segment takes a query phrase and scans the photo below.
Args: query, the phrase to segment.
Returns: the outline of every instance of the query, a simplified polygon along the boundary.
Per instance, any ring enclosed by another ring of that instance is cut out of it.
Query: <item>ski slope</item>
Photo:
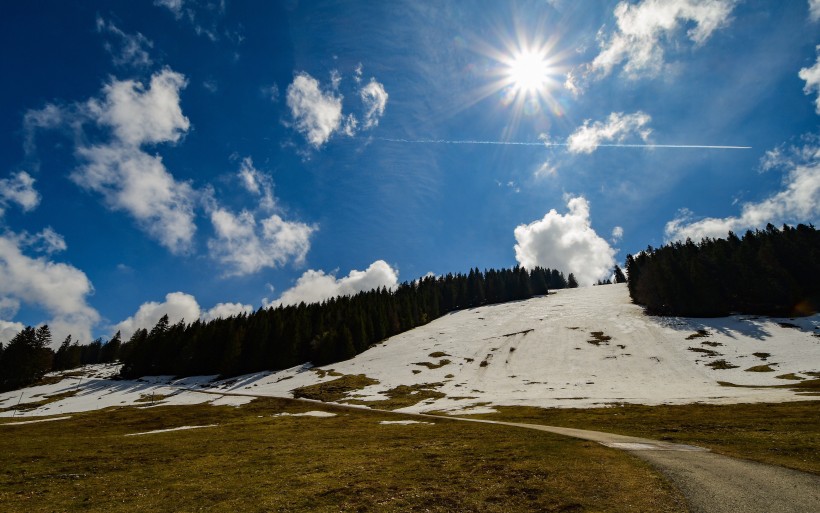
[[[66,378],[59,383],[0,394],[0,409],[74,390],[74,395],[24,412],[0,411],[0,417],[56,415],[115,406],[202,403],[240,405],[256,396],[292,397],[293,389],[335,379],[338,374],[363,374],[380,382],[349,394],[349,398],[365,401],[385,400],[385,392],[401,385],[425,385],[445,397],[424,400],[401,410],[410,412],[443,411],[454,413],[484,412],[502,404],[547,407],[597,407],[623,403],[654,404],[776,402],[815,399],[813,395],[781,387],[820,376],[820,315],[794,319],[778,319],[750,316],[701,319],[645,316],[641,308],[630,302],[625,284],[561,290],[545,297],[455,312],[428,324],[389,339],[350,360],[317,369],[308,364],[283,371],[259,373],[217,382],[213,376],[174,380],[170,377],[149,377],[136,381],[112,381],[116,366],[86,368],[87,376]]]

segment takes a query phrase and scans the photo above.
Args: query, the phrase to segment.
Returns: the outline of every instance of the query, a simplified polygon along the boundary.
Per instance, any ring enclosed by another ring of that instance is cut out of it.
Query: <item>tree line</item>
[[[424,324],[453,311],[485,305],[525,299],[547,294],[549,290],[578,286],[572,273],[566,278],[562,272],[538,267],[530,270],[517,266],[511,269],[487,270],[472,269],[468,274],[449,274],[439,277],[428,276],[413,282],[405,282],[392,291],[384,287],[350,296],[335,297],[319,303],[280,306],[207,322],[202,321],[170,323],[166,314],[151,330],[139,329],[125,342],[119,332],[106,343],[100,339],[82,346],[68,336],[55,352],[49,348],[51,337],[48,325],[37,328],[27,327],[6,345],[0,344],[0,392],[33,384],[49,371],[69,369],[93,363],[123,362],[121,375],[126,378],[165,374],[181,376],[218,374],[226,377],[267,370],[280,370],[307,362],[322,365],[352,358],[377,342]]]
[[[660,248],[650,248],[634,256],[628,254],[626,261],[629,293],[634,302],[644,306],[649,314],[697,317],[717,317],[737,313],[779,316],[806,315],[817,311],[820,306],[820,233],[811,225],[785,226],[781,230],[770,224],[763,230],[749,231],[741,238],[730,232],[726,239],[705,238],[697,244],[690,240],[668,244]]]

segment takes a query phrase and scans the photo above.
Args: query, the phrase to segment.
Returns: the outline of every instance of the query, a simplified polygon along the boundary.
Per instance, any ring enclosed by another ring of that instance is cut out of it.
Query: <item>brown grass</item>
[[[362,374],[357,375],[345,375],[337,379],[312,385],[302,387],[292,390],[294,397],[310,399],[326,402],[336,402],[346,398],[349,393],[379,383],[379,381],[368,377]]]
[[[382,426],[379,420],[395,420],[401,416],[323,406],[339,415],[331,418],[271,417],[280,412],[297,413],[317,408],[290,400],[262,399],[238,408],[202,405],[112,409],[75,415],[72,419],[14,428],[14,435],[0,436],[0,502],[5,513],[52,511],[125,512],[189,511],[300,512],[378,511],[483,512],[538,511],[685,512],[682,500],[649,466],[625,453],[592,443],[532,431],[441,420],[432,425]],[[190,425],[219,424],[212,428],[127,437],[123,434]]]
[[[668,405],[658,406],[624,405],[612,408],[576,409],[568,408],[545,409],[521,407],[496,407],[499,413],[479,416],[487,419],[535,423],[610,432],[706,447],[721,454],[768,463],[820,474],[820,401],[723,405]],[[819,387],[816,383],[807,391]]]

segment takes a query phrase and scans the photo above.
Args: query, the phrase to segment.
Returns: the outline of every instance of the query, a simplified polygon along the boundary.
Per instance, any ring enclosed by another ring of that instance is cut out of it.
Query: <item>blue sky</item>
[[[584,285],[604,277],[629,254],[673,240],[719,236],[776,223],[817,223],[820,213],[820,99],[820,5],[817,1],[693,0],[486,2],[344,2],[161,0],[151,1],[4,2],[0,10],[2,80],[0,96],[0,342],[26,325],[50,324],[57,344],[69,333],[82,342],[153,325],[164,312],[174,320],[209,319],[276,304],[312,300],[475,267],[545,266],[575,273]]]

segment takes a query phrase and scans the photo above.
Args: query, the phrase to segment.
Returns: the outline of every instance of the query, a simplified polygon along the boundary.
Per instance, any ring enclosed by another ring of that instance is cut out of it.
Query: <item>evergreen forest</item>
[[[770,224],[764,230],[748,231],[741,239],[731,232],[726,239],[705,238],[697,244],[691,241],[671,243],[660,248],[649,247],[638,255],[626,257],[629,293],[634,302],[644,306],[649,314],[694,317],[718,317],[736,313],[779,316],[800,316],[817,312],[820,305],[820,233],[812,226],[801,225],[779,229]]]
[[[119,332],[105,344],[99,339],[87,345],[80,345],[69,336],[55,352],[49,348],[51,336],[47,326],[25,329],[4,348],[0,343],[0,391],[14,389],[34,383],[49,371],[68,369],[91,363],[123,362],[121,374],[125,379],[148,375],[170,375],[181,376],[217,374],[226,377],[261,371],[286,369],[307,362],[323,365],[349,359],[382,340],[424,324],[456,310],[529,298],[547,294],[549,290],[577,286],[574,276],[543,268],[526,269],[517,266],[511,269],[488,270],[436,277],[430,276],[401,284],[394,291],[384,288],[329,299],[321,303],[291,305],[257,310],[252,313],[204,322],[197,320],[189,324],[183,320],[171,325],[166,315],[150,330],[139,329],[126,341],[122,341]]]

